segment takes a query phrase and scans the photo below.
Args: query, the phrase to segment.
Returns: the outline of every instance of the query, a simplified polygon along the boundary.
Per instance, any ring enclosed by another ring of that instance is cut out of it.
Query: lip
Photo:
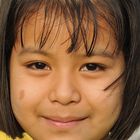
[[[72,117],[74,116],[70,117],[71,116],[67,117],[62,117],[56,116],[52,116],[50,117],[43,117],[49,125],[59,128],[65,129],[68,128],[76,127],[77,126],[89,117]]]

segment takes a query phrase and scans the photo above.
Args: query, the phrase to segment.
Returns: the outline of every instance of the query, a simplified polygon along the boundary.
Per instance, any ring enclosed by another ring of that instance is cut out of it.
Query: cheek
[[[104,92],[105,91],[98,91],[100,90],[92,92],[87,93],[85,97],[92,111],[92,123],[91,121],[92,126],[96,126],[103,130],[106,128],[109,130],[110,130],[117,120],[119,116],[121,110],[122,104],[122,93],[118,90],[117,90],[113,92],[108,91]],[[102,124],[102,126],[99,126],[99,124]]]
[[[46,88],[47,90],[48,88],[46,86],[47,82],[46,84],[42,84],[45,83],[38,80],[39,81],[37,81],[31,78],[27,78],[27,77],[23,75],[23,76],[17,78],[15,77],[12,79],[11,77],[11,101],[13,108],[14,109],[19,110],[23,109],[24,110],[29,110],[37,107],[39,103],[43,100],[45,95],[47,92]]]
[[[118,116],[119,113],[121,109],[122,103],[122,97],[123,91],[123,87],[119,86],[113,89],[114,88],[111,88],[105,91],[100,89],[96,89],[92,88],[92,84],[90,87],[89,85],[87,86],[85,84],[84,88],[82,85],[83,89],[81,90],[85,92],[83,93],[84,97],[88,104],[92,109],[93,110],[93,114],[94,116],[98,116],[99,118],[102,117],[108,117],[112,115],[117,116]]]
[[[90,106],[94,109],[100,110],[104,110],[103,112],[108,109],[108,108],[113,110],[114,109],[118,106],[121,106],[122,102],[122,96],[124,88],[124,86],[123,79],[117,82],[106,90],[105,89],[113,82],[115,78],[112,80],[112,77],[110,76],[111,77],[107,76],[109,77],[104,77],[101,79],[91,80],[93,79],[86,81],[88,80],[80,80],[80,82],[77,82],[77,84],[79,88],[78,90],[84,95],[84,97],[87,101]]]

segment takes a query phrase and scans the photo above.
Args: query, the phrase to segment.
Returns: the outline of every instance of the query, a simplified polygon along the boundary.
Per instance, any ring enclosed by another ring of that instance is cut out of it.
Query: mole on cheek
[[[21,90],[19,94],[19,99],[22,100],[23,99],[25,95],[25,91],[23,90]]]

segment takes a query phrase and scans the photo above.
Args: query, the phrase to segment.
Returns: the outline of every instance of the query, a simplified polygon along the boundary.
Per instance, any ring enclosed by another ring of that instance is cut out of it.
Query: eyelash
[[[34,70],[50,70],[51,69],[49,65],[43,62],[37,61],[39,62],[33,62],[29,64],[27,64],[27,67]]]
[[[106,66],[102,64],[94,63],[87,63],[83,65],[80,69],[82,71],[92,71],[90,72],[95,71],[96,72],[97,71],[101,71],[99,70],[104,71],[106,68]]]
[[[96,71],[94,72],[99,71],[101,71],[99,70],[104,71],[106,68],[106,66],[102,64],[94,63],[87,63],[83,65],[82,66],[80,69],[80,71],[92,71],[90,72]],[[51,70],[50,66],[47,64],[43,62],[37,61],[39,62],[33,62],[29,64],[27,64],[27,67],[34,70]]]

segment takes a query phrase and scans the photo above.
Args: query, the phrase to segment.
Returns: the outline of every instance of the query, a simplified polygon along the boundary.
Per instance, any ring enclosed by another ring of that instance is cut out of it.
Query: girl
[[[0,74],[0,121],[1,119],[0,129],[7,134],[13,139],[17,137],[22,137],[23,132],[28,133],[33,140],[123,140],[128,139],[140,123],[140,95],[140,74],[139,69],[140,65],[139,60],[140,54],[139,40],[140,36],[139,27],[139,8],[140,4],[138,0],[75,0],[12,0],[8,3],[9,7],[4,10],[6,14],[1,17],[1,33]]]

